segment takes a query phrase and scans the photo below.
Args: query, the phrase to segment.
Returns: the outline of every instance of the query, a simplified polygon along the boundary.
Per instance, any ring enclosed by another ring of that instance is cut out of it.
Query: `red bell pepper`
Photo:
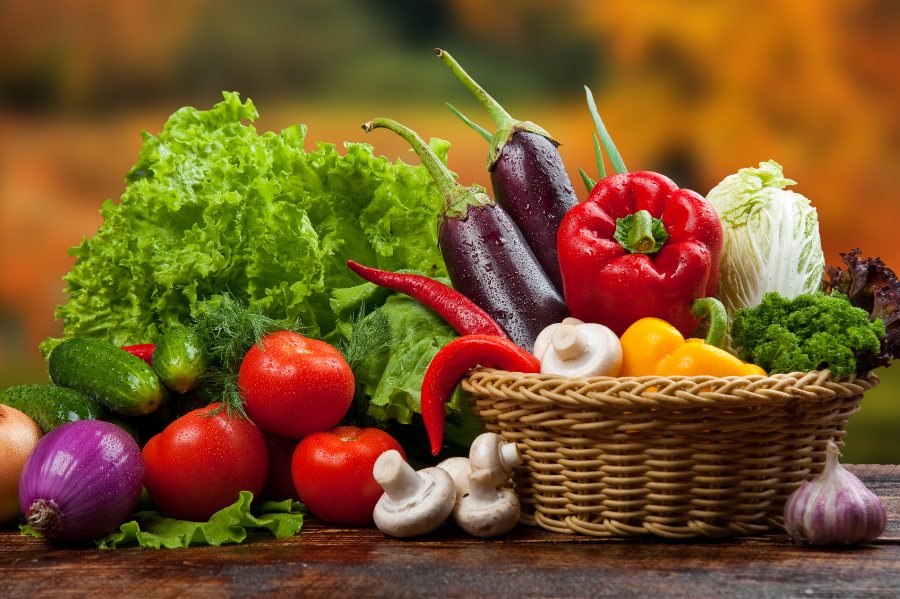
[[[702,196],[690,190],[678,188],[674,182],[661,174],[650,172],[626,172],[605,177],[598,182],[587,199],[567,212],[558,232],[558,250],[566,302],[573,317],[606,325],[620,336],[632,322],[644,317],[658,317],[672,324],[685,336],[692,335],[699,322],[690,309],[695,299],[714,295],[717,289],[722,239],[722,227],[715,210]]]

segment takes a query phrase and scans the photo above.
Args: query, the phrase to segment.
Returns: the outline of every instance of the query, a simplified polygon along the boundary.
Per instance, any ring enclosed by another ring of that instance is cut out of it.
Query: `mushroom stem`
[[[515,443],[504,441],[499,434],[490,432],[479,435],[471,445],[469,458],[473,470],[487,469],[490,473],[495,487],[504,485],[509,481],[512,469],[523,463],[523,459]]]
[[[568,324],[560,324],[553,333],[551,340],[551,344],[559,358],[563,360],[569,360],[574,359],[582,355],[586,350],[588,343],[586,336],[575,326]]]
[[[504,471],[510,474],[514,468],[522,464],[524,460],[515,443],[509,442],[504,442],[499,445],[498,450],[500,463]]]
[[[405,498],[419,493],[427,484],[403,458],[400,453],[395,450],[388,450],[381,454],[374,464],[373,471],[374,478],[382,487],[389,498],[393,501],[401,501]]]

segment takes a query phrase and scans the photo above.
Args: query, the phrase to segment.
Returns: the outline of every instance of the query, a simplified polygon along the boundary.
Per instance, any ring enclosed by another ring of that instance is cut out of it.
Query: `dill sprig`
[[[342,354],[353,372],[356,385],[353,401],[350,412],[354,415],[352,419],[359,425],[365,425],[369,423],[368,410],[369,398],[364,390],[363,385],[359,382],[362,378],[359,371],[372,356],[389,350],[392,337],[390,326],[386,316],[379,309],[366,316],[364,305],[353,318],[349,341],[342,341],[336,347]]]
[[[193,325],[209,357],[210,365],[201,382],[209,386],[230,412],[234,410],[245,416],[242,399],[237,382],[239,368],[245,356],[253,345],[259,344],[264,335],[281,330],[301,332],[302,326],[299,320],[274,319],[264,314],[257,308],[251,308],[230,293],[226,293],[201,303]]]

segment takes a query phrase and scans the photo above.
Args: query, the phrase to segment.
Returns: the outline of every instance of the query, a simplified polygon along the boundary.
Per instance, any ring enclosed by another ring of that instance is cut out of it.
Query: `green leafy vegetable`
[[[348,315],[338,325],[347,339],[352,338],[354,327],[358,330],[375,329],[385,326],[372,321],[382,320],[386,323],[389,334],[387,345],[380,343],[353,359],[356,382],[370,399],[366,413],[371,417],[381,421],[393,419],[405,424],[411,422],[413,413],[420,413],[420,392],[425,370],[438,349],[458,335],[435,313],[417,301],[402,294],[390,294],[383,304],[353,325],[351,321],[361,305],[377,298],[382,289],[371,283],[365,283],[351,290],[345,290],[333,299],[336,313]],[[462,402],[458,397],[451,407],[459,409]]]
[[[766,293],[773,291],[789,298],[805,293],[820,291],[825,263],[819,232],[817,212],[806,197],[784,188],[796,184],[783,176],[782,167],[774,161],[760,163],[759,168],[745,168],[727,177],[709,192],[707,198],[719,215],[724,230],[718,296],[731,318],[738,309],[756,306]]]
[[[64,323],[64,336],[102,337],[120,345],[152,341],[171,326],[187,326],[228,293],[254,313],[276,321],[301,322],[303,334],[335,343],[350,336],[348,315],[337,312],[344,294],[354,296],[360,279],[345,266],[348,258],[392,271],[414,268],[430,276],[447,276],[437,243],[437,218],[442,201],[426,169],[374,156],[370,145],[348,144],[343,155],[332,145],[319,143],[314,151],[305,151],[306,127],[294,126],[277,133],[258,133],[251,123],[259,116],[251,101],[241,102],[237,94],[225,93],[223,101],[206,111],[186,107],[174,112],[157,137],[146,133],[139,159],[127,176],[127,187],[117,202],[110,200],[102,205],[103,223],[95,235],[70,251],[78,260],[65,278],[68,301],[55,312]],[[389,356],[379,351],[367,367],[365,390],[376,394],[374,415],[381,418],[396,417],[409,421],[414,381],[421,381],[428,353],[450,334],[435,316],[406,319],[389,316],[395,336]],[[365,304],[370,311],[380,308],[390,294],[369,290]],[[221,360],[233,364],[241,352],[222,346]],[[448,143],[432,139],[432,147],[445,161]],[[388,369],[384,374],[375,368],[380,355]],[[48,340],[41,348],[47,352],[57,340]],[[250,323],[249,332],[255,336],[258,323]],[[419,327],[411,332],[400,320]]]
[[[869,313],[870,320],[881,319],[885,327],[885,335],[882,339],[882,353],[868,365],[869,369],[890,365],[891,360],[900,357],[900,282],[894,272],[879,258],[862,259],[860,249],[856,248],[849,252],[840,254],[846,268],[830,267],[826,270],[828,276],[827,289],[847,295],[851,303]]]
[[[325,338],[334,333],[336,318],[329,305],[331,291],[356,285],[359,279],[345,266],[348,257],[389,270],[414,267],[438,276],[446,273],[437,245],[436,222],[441,200],[425,169],[374,156],[368,144],[347,144],[344,156],[332,145],[320,143],[315,151],[304,151],[306,128],[301,126],[260,134],[249,124],[259,116],[251,101],[241,102],[237,94],[225,93],[223,101],[207,111],[184,107],[173,114],[157,137],[146,133],[139,159],[127,177],[127,187],[118,202],[106,201],[101,209],[103,223],[95,235],[70,251],[78,260],[65,278],[69,300],[57,310],[66,335],[104,337],[120,345],[151,340],[173,324],[188,325],[197,302],[227,292],[274,319],[301,320],[309,335]],[[434,149],[445,157],[449,144],[433,140]]]
[[[852,305],[846,296],[838,294],[826,295],[822,293],[800,295],[790,300],[775,292],[765,294],[758,306],[738,310],[732,324],[732,342],[742,359],[755,363],[771,373],[781,373],[827,369],[840,378],[854,373],[863,374],[867,362],[881,351],[880,337],[884,335],[884,326],[881,320],[871,321],[865,311]]]
[[[278,502],[268,501],[253,506],[253,494],[244,490],[235,503],[213,514],[208,522],[193,522],[174,519],[155,511],[145,511],[134,514],[134,520],[122,524],[118,530],[96,541],[97,546],[102,549],[113,549],[136,544],[145,548],[182,548],[194,545],[209,545],[216,546],[243,542],[251,531],[267,531],[277,538],[293,536],[302,529],[304,510],[301,503],[289,500]]]

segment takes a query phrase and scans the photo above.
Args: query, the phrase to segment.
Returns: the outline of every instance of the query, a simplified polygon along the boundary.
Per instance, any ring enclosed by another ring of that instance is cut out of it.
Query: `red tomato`
[[[279,331],[264,336],[259,344],[254,345],[245,356],[240,367],[238,383],[248,416],[265,432],[285,437],[300,438],[313,432],[327,430],[337,425],[349,409],[354,395],[355,383],[351,369],[339,351],[325,342],[306,338],[294,332]]]
[[[262,432],[250,421],[239,415],[229,415],[223,408],[212,416],[211,412],[223,404],[216,403],[206,407],[192,411],[177,419],[148,441],[142,452],[145,465],[145,486],[150,496],[161,509],[176,518],[195,521],[206,521],[215,512],[235,502],[243,489],[259,495],[265,482],[268,464],[268,452]]]
[[[364,525],[373,523],[373,510],[383,491],[372,474],[374,463],[385,450],[394,449],[405,455],[399,443],[387,433],[378,429],[341,426],[330,431],[313,433],[303,439],[294,452],[292,463],[293,480],[301,500],[313,515],[333,524]]]
[[[268,434],[264,434],[268,449],[269,458],[268,473],[265,485],[260,497],[277,501],[281,501],[287,499],[298,500],[299,496],[293,483],[291,465],[294,451],[300,440]]]

